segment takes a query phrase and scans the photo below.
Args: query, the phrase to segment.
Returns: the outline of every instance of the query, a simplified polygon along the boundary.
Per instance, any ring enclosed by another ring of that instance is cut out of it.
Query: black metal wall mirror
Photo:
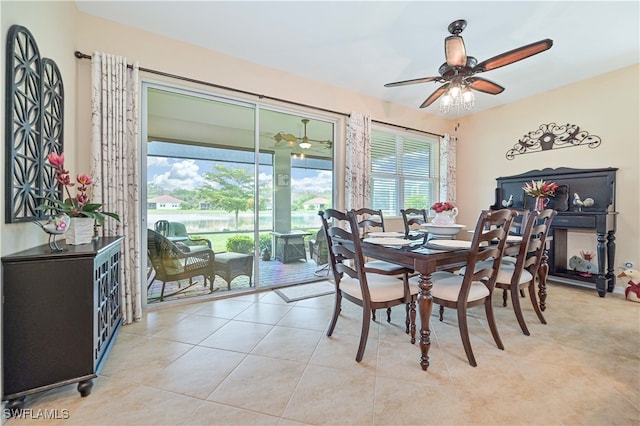
[[[42,204],[41,196],[60,197],[62,188],[56,184],[53,168],[46,164],[46,157],[50,151],[63,152],[63,130],[64,90],[60,72],[54,60],[41,57],[36,41],[28,29],[19,25],[14,25],[8,31],[6,49],[5,135],[6,153],[5,176],[6,187],[5,198],[5,223],[26,222],[43,218],[47,212],[36,210],[37,205]]]

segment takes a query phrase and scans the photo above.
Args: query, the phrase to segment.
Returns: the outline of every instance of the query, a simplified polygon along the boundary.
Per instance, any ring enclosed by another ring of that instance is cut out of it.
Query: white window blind
[[[409,208],[429,208],[435,198],[434,188],[437,188],[438,140],[432,137],[421,137],[405,132],[395,132],[385,129],[373,128],[371,140],[371,176],[372,192],[371,196],[373,209],[381,209],[386,215],[400,215],[400,209]]]

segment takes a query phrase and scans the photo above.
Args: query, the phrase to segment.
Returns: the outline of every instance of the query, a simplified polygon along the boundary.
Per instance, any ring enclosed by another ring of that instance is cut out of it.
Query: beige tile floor
[[[432,316],[431,366],[426,373],[418,365],[419,350],[403,332],[403,308],[393,310],[391,325],[385,321],[373,323],[363,362],[354,362],[359,332],[360,309],[345,301],[342,316],[331,339],[324,334],[331,313],[332,295],[287,304],[273,292],[168,307],[147,312],[142,322],[123,327],[89,397],[80,398],[74,384],[29,397],[25,408],[32,418],[46,410],[68,418],[61,421],[11,418],[5,424],[124,425],[149,424],[183,425],[314,424],[395,425],[406,424],[553,425],[640,425],[640,304],[625,301],[618,293],[600,299],[594,290],[550,283],[547,312],[548,325],[539,324],[529,304],[523,305],[532,336],[523,336],[510,309],[501,307],[499,293],[495,299],[497,319],[506,350],[496,349],[481,311],[474,308],[470,314],[471,339],[478,363],[475,369],[468,364],[458,334],[455,314],[448,310],[442,323]]]

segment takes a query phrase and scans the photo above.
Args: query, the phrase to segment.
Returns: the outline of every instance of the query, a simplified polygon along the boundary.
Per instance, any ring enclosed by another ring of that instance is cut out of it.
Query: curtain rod
[[[257,97],[260,99],[265,99],[316,110],[338,115],[349,117],[350,114],[327,109],[302,103],[269,96],[226,86],[169,73],[143,67],[139,67],[140,71],[189,82],[243,94]],[[439,137],[444,135],[390,123],[380,121],[372,119],[372,122],[397,128],[403,129],[407,131],[413,131]],[[79,51],[74,51],[75,58],[82,59],[91,59],[92,57]],[[128,69],[133,67],[129,64],[127,64]]]

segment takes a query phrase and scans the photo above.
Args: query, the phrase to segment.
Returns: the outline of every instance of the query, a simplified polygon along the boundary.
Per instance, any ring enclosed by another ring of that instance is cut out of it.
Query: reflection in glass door
[[[310,243],[315,239],[321,224],[317,211],[332,206],[334,124],[324,120],[264,109],[259,111],[260,133],[260,152],[271,154],[271,177],[261,163],[260,176],[264,178],[266,202],[260,204],[262,253],[268,252],[271,256],[263,256],[260,264],[260,286],[280,286],[326,279],[325,259],[315,259],[311,256]]]

